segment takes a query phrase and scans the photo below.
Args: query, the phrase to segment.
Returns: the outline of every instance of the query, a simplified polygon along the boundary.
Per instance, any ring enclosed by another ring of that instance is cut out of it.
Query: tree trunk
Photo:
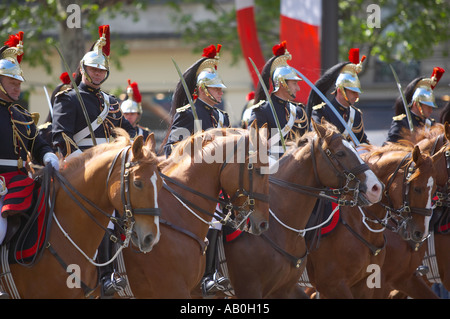
[[[84,36],[81,16],[81,12],[77,12],[76,8],[68,11],[69,5],[78,5],[78,9],[81,7],[81,0],[59,0],[61,10],[66,13],[66,19],[61,21],[59,24],[59,35],[60,49],[63,56],[72,73],[76,71],[80,61],[86,52],[84,40]],[[61,61],[62,68],[62,72],[68,71],[65,67],[63,61]],[[74,23],[79,19],[79,23]]]

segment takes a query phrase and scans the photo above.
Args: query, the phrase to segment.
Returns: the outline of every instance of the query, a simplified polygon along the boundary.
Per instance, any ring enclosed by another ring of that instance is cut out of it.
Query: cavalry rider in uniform
[[[353,105],[358,101],[361,90],[360,82],[357,74],[362,70],[362,63],[366,56],[359,60],[359,49],[353,47],[349,52],[349,61],[339,63],[327,70],[324,74],[314,85],[325,95],[334,83],[335,90],[331,93],[336,95],[331,103],[344,120],[352,131],[360,143],[364,143],[369,144],[364,128],[362,112]],[[311,90],[308,100],[307,108],[308,112],[312,112],[311,119],[320,124],[322,118],[336,126],[339,131],[349,140],[351,139],[345,128],[331,109],[326,105],[315,91]]]
[[[138,86],[136,82],[131,83],[128,79],[127,96],[127,100],[123,101],[120,107],[122,112],[124,116],[130,123],[135,129],[137,135],[142,135],[145,141],[150,134],[150,129],[143,127],[138,124],[141,118],[143,111],[141,103],[142,99]]]
[[[20,179],[28,178],[25,164],[27,160],[34,160],[40,164],[48,165],[52,165],[55,169],[59,169],[59,161],[57,156],[53,153],[51,148],[38,134],[32,114],[17,104],[21,91],[21,84],[24,80],[23,74],[20,65],[21,60],[23,56],[23,32],[20,32],[16,35],[11,35],[0,50],[0,128],[2,139],[0,150],[0,206],[1,210],[0,225],[0,244],[2,243],[6,234],[8,213],[4,210],[3,202],[8,200],[8,188],[11,181],[16,181],[18,176]],[[0,291],[0,299],[9,297],[9,295]]]
[[[202,57],[184,72],[183,76],[194,101],[195,109],[203,131],[212,128],[230,127],[230,122],[228,114],[215,106],[222,102],[223,90],[226,87],[216,71],[219,60],[219,53],[222,46],[219,44],[217,50],[214,45],[204,48]],[[175,89],[173,96],[171,108],[171,113],[173,120],[166,139],[168,141],[164,144],[164,152],[167,157],[171,154],[173,146],[180,141],[195,133],[194,116],[184,89],[180,80]]]
[[[216,71],[218,65],[221,46],[220,44],[216,48],[214,45],[204,48],[202,58],[193,64],[183,75],[190,94],[193,96],[196,112],[203,131],[212,128],[223,128],[230,127],[230,122],[228,114],[215,106],[222,102],[223,89],[226,88],[221,79]],[[166,138],[167,144],[163,143],[166,156],[170,156],[174,144],[196,133],[193,113],[180,79],[177,85],[172,100],[171,113],[175,113],[170,129]],[[217,244],[222,224],[213,219],[214,227],[210,227],[208,231],[207,236],[209,242],[206,254],[206,262],[205,273],[201,283],[203,295],[213,294],[222,289],[228,286],[229,282],[227,278],[221,276],[217,270]]]
[[[288,52],[285,40],[280,44],[275,45],[272,49],[274,56],[266,62],[261,73],[265,86],[269,91],[270,85],[270,79],[273,86],[273,91],[270,97],[276,112],[283,136],[286,139],[292,137],[293,132],[302,135],[308,130],[309,121],[302,104],[293,102],[296,97],[296,94],[300,89],[298,82],[301,81],[297,74],[295,69],[288,65],[287,61],[292,59],[292,55]],[[255,97],[250,118],[248,122],[249,127],[255,119],[259,128],[267,122],[269,131],[269,151],[271,155],[278,158],[282,156],[284,151],[281,145],[281,140],[280,133],[269,102],[260,82],[255,92]]]
[[[97,144],[108,142],[112,136],[112,130],[116,127],[120,127],[126,130],[132,138],[136,133],[132,126],[123,116],[116,98],[100,90],[100,86],[109,77],[109,25],[99,27],[99,38],[94,45],[93,50],[86,53],[80,62],[81,82],[75,81],[89,117]],[[74,89],[68,89],[57,94],[53,108],[53,144],[65,157],[74,156],[93,146],[91,135],[80,102]],[[111,297],[115,292],[126,286],[126,279],[121,277],[114,271],[112,263],[100,268],[100,277],[102,284],[102,295]],[[98,250],[98,263],[104,263],[111,260],[113,244],[106,235]]]
[[[433,111],[437,106],[435,103],[435,98],[433,93],[433,89],[437,84],[445,71],[439,67],[435,67],[430,78],[419,77],[409,83],[405,90],[405,98],[410,111],[413,128],[418,127],[430,127],[435,124],[435,120],[430,117]],[[402,129],[410,129],[403,102],[401,97],[396,100],[395,107],[396,116],[394,116],[388,134],[387,142],[397,142],[401,137]]]

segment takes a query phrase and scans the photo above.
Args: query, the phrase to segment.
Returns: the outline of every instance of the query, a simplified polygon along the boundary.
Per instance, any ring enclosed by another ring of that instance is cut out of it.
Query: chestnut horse
[[[99,245],[107,230],[107,226],[110,221],[116,222],[125,240],[118,235],[117,241],[126,246],[130,240],[143,252],[149,252],[159,240],[159,211],[157,207],[157,192],[163,185],[157,169],[158,162],[154,150],[154,139],[151,135],[144,144],[143,137],[137,137],[131,145],[128,133],[118,128],[116,140],[112,143],[98,145],[61,165],[61,170],[53,175],[54,183],[49,186],[50,201],[54,201],[54,205],[48,205],[50,209],[45,238],[40,238],[43,247],[41,255],[31,263],[14,263],[10,265],[10,274],[4,274],[8,253],[2,248],[2,284],[13,298],[86,298],[98,285],[97,267],[93,259]],[[114,209],[119,216],[113,217]]]
[[[412,214],[407,216],[407,222],[401,217],[402,224],[396,228],[404,237],[413,237],[420,241],[426,232],[424,212],[427,216],[430,211],[424,209],[428,207],[430,193],[434,188],[434,176],[433,160],[427,155],[421,153],[418,147],[394,145],[387,145],[382,147],[368,146],[368,151],[361,156],[377,176],[387,186],[381,202],[370,207],[341,207],[340,212],[340,220],[334,230],[322,238],[318,249],[310,252],[310,257],[307,266],[307,273],[309,281],[319,292],[321,297],[330,298],[370,298],[374,292],[367,284],[368,276],[375,270],[368,266],[375,265],[381,267],[384,263],[387,250],[385,241],[387,220],[391,219],[404,210],[404,205],[409,205]],[[407,176],[410,166],[414,174]],[[410,190],[409,194],[405,192],[404,184]]]
[[[418,296],[419,290],[422,298],[435,298],[437,297],[431,289],[424,288],[427,281],[427,286],[432,286],[426,279],[432,282],[443,283],[446,288],[450,289],[450,252],[448,248],[450,243],[450,239],[448,225],[450,221],[448,216],[449,212],[448,208],[449,204],[448,195],[449,191],[450,163],[450,126],[446,123],[445,125],[439,124],[434,125],[431,129],[420,129],[412,134],[408,131],[402,132],[403,142],[410,142],[419,146],[424,151],[434,154],[444,149],[445,153],[435,164],[436,169],[438,173],[436,178],[437,190],[436,195],[437,199],[433,213],[433,217],[430,223],[430,236],[425,244],[416,251],[408,250],[409,254],[414,255],[415,262],[411,267],[409,271],[412,279],[406,281],[408,285],[404,284],[403,289],[397,288],[403,293],[411,297]],[[419,266],[421,257],[423,260],[422,265],[429,267],[429,272],[423,277],[416,274],[414,266]]]
[[[269,187],[268,174],[262,174],[263,164],[267,162],[267,129],[257,130],[254,125],[252,131],[241,129],[215,129],[196,134],[177,144],[169,158],[160,164],[165,184],[157,199],[162,211],[161,219],[162,231],[161,241],[150,254],[137,254],[130,249],[123,250],[123,257],[130,286],[126,289],[128,297],[145,298],[190,298],[193,290],[199,283],[204,273],[205,263],[204,256],[206,245],[204,241],[216,207],[220,191],[231,196],[231,203],[224,203],[225,206],[237,208],[240,221],[245,221],[250,212],[251,230],[256,235],[268,229],[269,206],[268,201]],[[193,150],[195,145],[199,145],[198,151]],[[227,214],[223,219],[230,220]]]
[[[343,205],[371,205],[381,199],[382,186],[374,174],[361,159],[350,143],[344,139],[334,126],[328,123],[317,124],[313,122],[314,130],[304,135],[291,144],[291,148],[278,161],[278,170],[269,178],[270,186],[270,229],[259,237],[243,233],[235,240],[224,243],[226,262],[230,280],[237,298],[302,298],[307,297],[297,283],[306,263],[307,251],[304,236],[306,224],[312,212],[317,199],[322,197],[332,199],[330,195],[341,196],[336,201]]]

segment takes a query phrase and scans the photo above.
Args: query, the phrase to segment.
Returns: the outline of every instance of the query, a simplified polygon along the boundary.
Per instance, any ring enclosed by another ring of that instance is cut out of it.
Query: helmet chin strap
[[[18,101],[19,100],[17,97],[17,99],[10,96],[8,92],[4,89],[3,85],[0,82],[0,91],[4,93],[8,98],[14,102]]]
[[[88,81],[89,82],[94,85],[98,86],[104,83],[109,76],[109,70],[107,70],[107,73],[104,79],[98,83],[94,83],[92,79],[88,73],[84,68],[84,64],[82,62],[81,67],[81,72],[85,77]]]
[[[208,89],[203,82],[200,86],[200,88],[204,91],[205,95],[217,104],[221,103],[218,101],[217,100],[213,95],[211,95]]]
[[[349,106],[352,106],[353,105],[349,100],[348,98],[344,87],[339,87],[336,89],[340,90],[346,102],[347,102]],[[359,97],[358,97],[355,102],[356,104],[359,101]]]
[[[284,87],[289,95],[290,95],[291,98],[295,99],[296,97],[296,95],[292,93],[287,84],[284,80],[280,80],[282,87]]]

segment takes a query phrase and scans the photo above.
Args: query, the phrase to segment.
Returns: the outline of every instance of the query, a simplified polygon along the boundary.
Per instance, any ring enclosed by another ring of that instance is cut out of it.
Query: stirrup
[[[10,299],[10,295],[8,293],[1,291],[0,292],[0,299]]]
[[[125,278],[120,276],[117,272],[113,272],[109,278],[108,277],[104,277],[103,282],[103,292],[105,296],[110,296],[114,295],[114,293],[122,291],[126,286],[127,285],[127,281]]]
[[[228,278],[222,276],[216,271],[211,278],[211,276],[205,277],[201,284],[202,292],[203,296],[205,297],[209,295],[213,295],[218,292],[220,291],[224,291],[228,289],[230,283]]]

